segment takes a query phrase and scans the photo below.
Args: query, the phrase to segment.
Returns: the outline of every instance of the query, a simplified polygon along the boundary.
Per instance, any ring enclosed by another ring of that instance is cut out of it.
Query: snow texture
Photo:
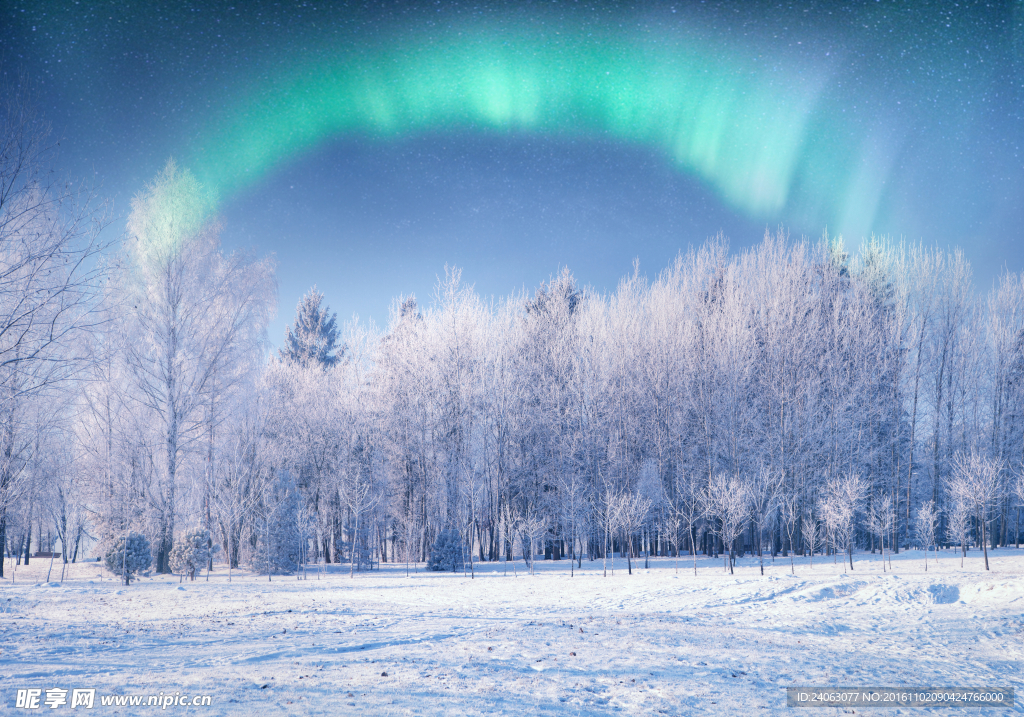
[[[212,707],[167,710],[206,715],[422,715],[793,714],[784,704],[786,686],[988,686],[1024,688],[1024,552],[1010,548],[991,551],[992,572],[984,572],[980,552],[971,551],[963,569],[956,551],[941,551],[924,572],[923,552],[912,550],[893,557],[893,570],[884,573],[879,556],[857,553],[852,573],[828,558],[796,559],[796,576],[791,576],[789,559],[775,558],[761,578],[755,558],[738,559],[735,576],[724,572],[721,561],[699,558],[696,578],[689,558],[659,558],[627,575],[624,560],[616,560],[614,576],[602,579],[598,563],[587,563],[570,578],[568,561],[538,561],[535,577],[497,562],[476,565],[476,577],[426,571],[422,564],[407,578],[405,565],[388,564],[350,580],[347,570],[301,580],[235,572],[233,582],[218,568],[210,579],[179,586],[177,576],[143,577],[126,589],[97,563],[75,564],[63,583],[43,583],[47,560],[19,566],[0,592],[1,703],[13,711],[17,688],[97,688],[97,694],[211,694]],[[1024,713],[1019,695],[1013,710],[970,710],[971,715]],[[903,709],[903,714],[962,714],[954,709]],[[145,708],[98,707],[103,714],[140,714]],[[816,717],[844,714],[835,707],[809,710]],[[870,715],[896,714],[897,710],[871,709]]]

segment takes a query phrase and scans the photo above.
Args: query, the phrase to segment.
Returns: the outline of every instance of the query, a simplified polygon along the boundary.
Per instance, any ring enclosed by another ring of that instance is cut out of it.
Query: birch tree
[[[763,465],[754,475],[750,481],[748,487],[750,515],[757,533],[754,537],[756,541],[761,575],[764,574],[762,539],[769,520],[778,507],[779,493],[781,486],[781,474],[774,473]]]
[[[892,535],[895,516],[891,494],[885,493],[873,497],[868,511],[867,522],[868,527],[872,534],[878,538],[880,549],[882,554],[883,572],[885,571],[886,551],[886,539]]]
[[[747,483],[736,476],[730,476],[720,473],[713,477],[704,494],[704,512],[714,521],[715,529],[723,543],[724,567],[730,574],[734,573],[735,542],[742,533],[744,525],[749,516],[750,500],[750,492]]]
[[[929,501],[921,506],[918,510],[916,521],[916,529],[917,537],[920,543],[925,550],[925,569],[927,572],[928,562],[927,564],[928,551],[935,542],[937,514],[933,503]]]
[[[193,175],[170,162],[151,185],[133,200],[125,249],[125,266],[119,278],[128,313],[127,328],[133,339],[127,345],[127,362],[134,380],[137,400],[159,421],[162,447],[156,462],[158,477],[152,493],[159,523],[155,562],[158,571],[167,572],[178,508],[177,494],[185,462],[204,436],[208,403],[222,387],[218,383],[229,374],[230,363],[265,330],[274,293],[273,269],[269,262],[258,262],[239,254],[222,255],[217,241],[218,225],[211,217],[209,201]]]
[[[954,502],[946,527],[946,539],[951,543],[959,546],[961,554],[961,567],[963,567],[967,551],[971,528],[971,513],[967,504]]]
[[[841,549],[849,558],[849,568],[853,571],[853,540],[855,535],[857,511],[866,496],[868,485],[860,476],[853,474],[846,474],[831,480],[827,483],[824,500],[822,504],[822,511],[837,554]]]
[[[947,489],[955,505],[954,513],[960,508],[969,510],[977,520],[980,531],[979,542],[983,550],[985,569],[989,570],[986,529],[991,519],[990,512],[999,495],[999,476],[1002,466],[998,460],[985,457],[977,452],[966,453],[960,452],[954,457],[951,477],[947,481]]]
[[[17,502],[19,493],[18,454],[20,415],[39,396],[66,384],[81,369],[86,358],[79,350],[85,336],[102,325],[102,316],[96,312],[100,280],[106,268],[99,255],[104,248],[97,236],[106,222],[106,208],[96,202],[88,189],[53,172],[57,141],[51,136],[50,127],[35,110],[33,100],[23,88],[4,85],[0,89],[0,547],[7,544],[8,511]],[[0,578],[5,574],[0,560]]]

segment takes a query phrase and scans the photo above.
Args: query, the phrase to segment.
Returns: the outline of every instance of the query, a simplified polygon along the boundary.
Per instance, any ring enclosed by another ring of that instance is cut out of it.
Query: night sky
[[[122,231],[130,200],[171,158],[193,171],[218,199],[225,247],[276,253],[281,304],[270,337],[277,344],[300,296],[315,282],[343,319],[355,313],[384,326],[392,297],[413,292],[425,303],[446,263],[462,267],[464,280],[488,297],[532,287],[567,265],[581,283],[610,291],[638,257],[641,271],[652,276],[688,247],[722,231],[736,248],[749,245],[780,225],[794,237],[842,234],[851,248],[873,233],[963,249],[975,266],[978,288],[987,288],[1000,268],[1024,270],[1024,0],[1001,3],[886,2],[818,3],[215,3],[41,2],[0,2],[0,66],[9,84],[26,81],[61,140],[60,170],[92,182],[119,214],[110,231]]]

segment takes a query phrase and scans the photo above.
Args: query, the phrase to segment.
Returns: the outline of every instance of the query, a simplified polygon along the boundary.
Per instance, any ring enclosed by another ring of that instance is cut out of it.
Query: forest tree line
[[[383,332],[354,320],[342,327],[314,287],[301,301],[279,352],[270,352],[266,332],[277,301],[272,260],[222,251],[211,203],[190,173],[171,164],[134,199],[122,242],[104,247],[98,239],[104,215],[72,186],[45,182],[46,134],[7,112],[0,170],[0,540],[10,568],[40,551],[61,550],[63,562],[81,559],[135,535],[145,537],[156,572],[181,571],[181,544],[209,543],[203,559],[277,574],[313,564],[346,563],[353,572],[381,562],[426,561],[438,536],[457,536],[468,562],[535,557],[593,561],[610,555],[694,555],[783,554],[846,553],[925,546],[994,546],[1018,543],[1024,490],[1024,282],[1019,274],[1003,273],[988,293],[977,292],[963,252],[872,239],[851,256],[839,240],[795,241],[780,233],[734,253],[720,237],[684,253],[652,280],[633,270],[610,295],[580,287],[566,269],[532,291],[488,302],[449,268],[428,305],[399,296]]]

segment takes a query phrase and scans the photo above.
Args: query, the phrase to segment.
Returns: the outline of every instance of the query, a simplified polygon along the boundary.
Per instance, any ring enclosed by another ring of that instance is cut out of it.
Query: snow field
[[[73,565],[63,584],[45,583],[47,560],[20,567],[0,588],[0,702],[14,714],[17,688],[97,688],[97,694],[211,694],[212,707],[169,707],[166,712],[210,715],[359,714],[576,715],[791,714],[785,703],[785,686],[1013,687],[1019,692],[1013,711],[973,709],[971,715],[1024,713],[1024,549],[990,552],[992,572],[984,572],[979,551],[971,551],[962,570],[959,556],[947,550],[925,570],[921,551],[893,555],[892,570],[883,573],[880,555],[858,554],[852,573],[827,558],[797,558],[794,577],[788,559],[777,558],[760,576],[756,559],[740,559],[734,576],[723,571],[721,561],[700,557],[695,578],[691,558],[659,558],[627,575],[625,560],[616,560],[614,576],[602,577],[600,560],[569,577],[569,561],[539,562],[533,577],[518,563],[516,576],[502,564],[476,564],[476,577],[415,571],[408,578],[403,564],[349,578],[346,566],[334,566],[323,578],[265,577],[217,570],[210,579],[180,584],[176,576],[145,577],[126,589],[94,563]],[[97,707],[101,714],[146,714],[156,707]],[[963,714],[954,708],[902,708],[902,714]],[[836,707],[806,710],[820,717],[845,713]],[[897,714],[897,710],[870,708],[870,715]]]

